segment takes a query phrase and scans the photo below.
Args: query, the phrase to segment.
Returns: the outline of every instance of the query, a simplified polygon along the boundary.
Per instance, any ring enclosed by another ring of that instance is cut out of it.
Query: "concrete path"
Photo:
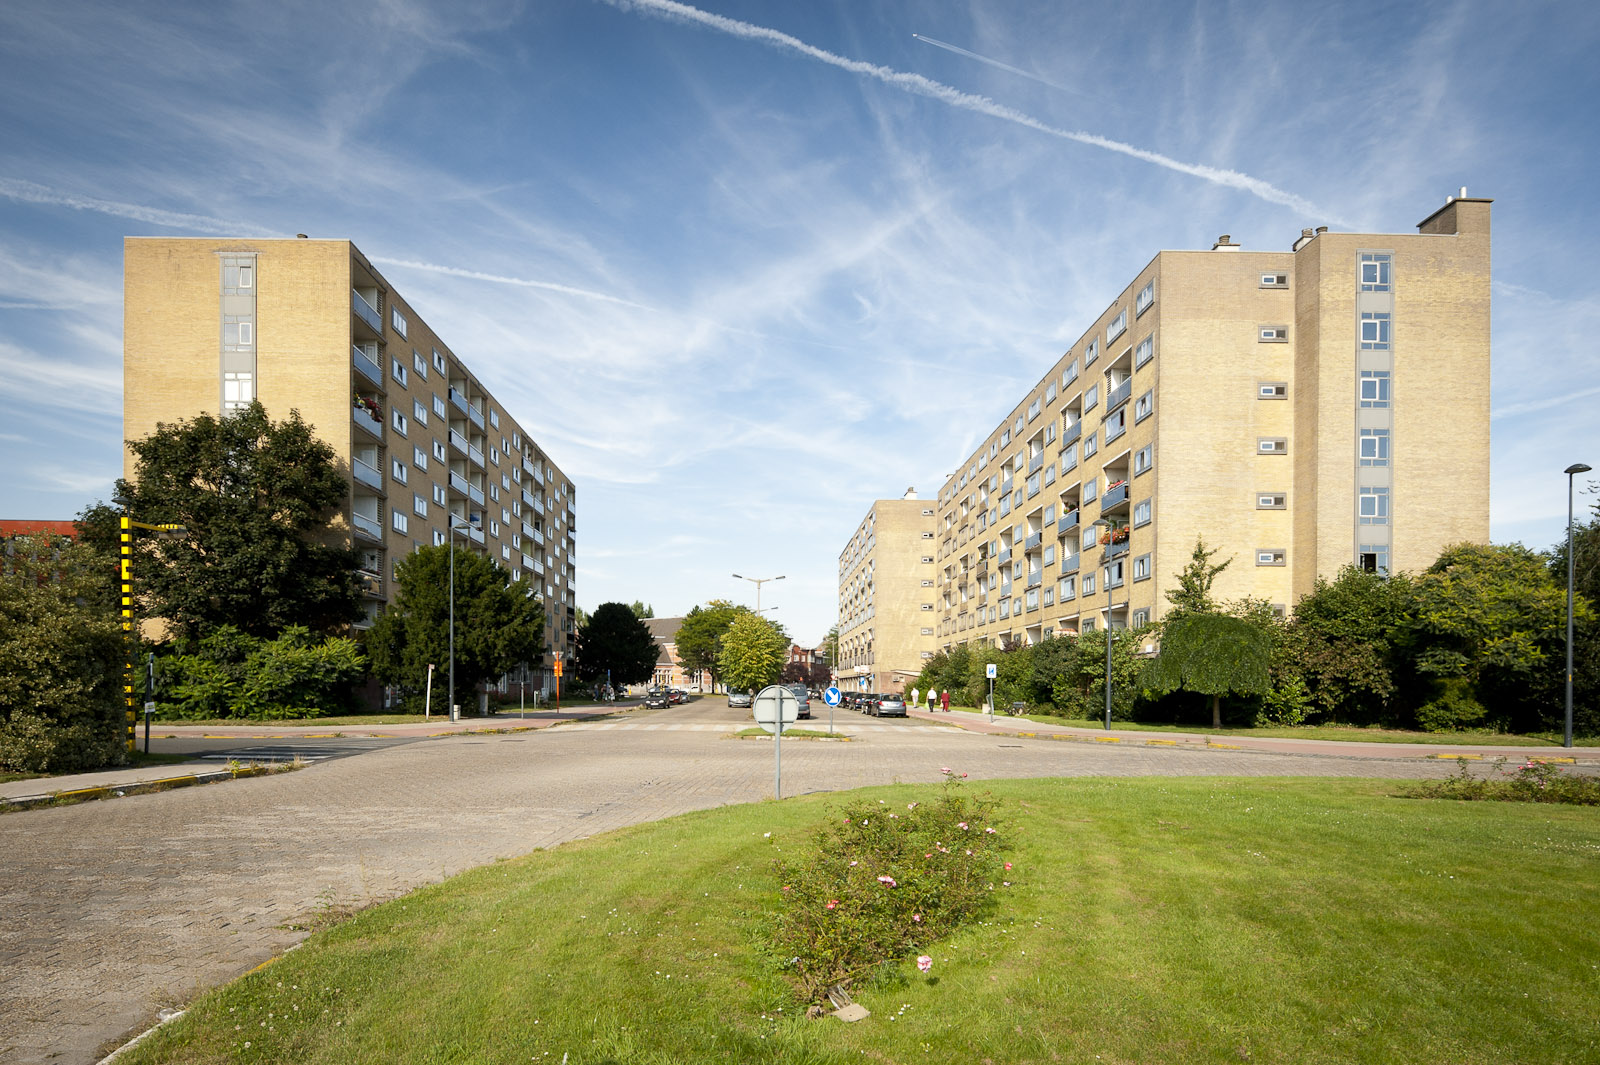
[[[19,810],[0,818],[0,1063],[89,1062],[154,1021],[160,1008],[185,1004],[202,990],[234,978],[305,937],[299,927],[322,911],[377,902],[483,863],[627,825],[703,808],[772,797],[772,747],[724,738],[749,719],[707,702],[627,718],[629,729],[580,724],[518,733],[472,733],[388,747],[282,774],[72,806]],[[1385,752],[1362,757],[1150,745],[1049,742],[954,728],[839,716],[857,738],[851,743],[795,742],[783,746],[785,794],[845,789],[874,783],[936,781],[944,764],[981,778],[1100,775],[1444,776],[1455,764]],[[648,727],[713,724],[714,729]]]

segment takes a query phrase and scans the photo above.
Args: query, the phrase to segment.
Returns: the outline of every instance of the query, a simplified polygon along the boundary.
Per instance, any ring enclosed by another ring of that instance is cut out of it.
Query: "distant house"
[[[70,520],[46,520],[0,519],[0,539],[8,539],[14,536],[43,534],[64,536],[70,538],[75,538],[77,534],[74,522]]]
[[[678,656],[675,641],[676,635],[685,620],[683,616],[663,618],[648,618],[644,620],[660,651],[652,682],[653,686],[685,688],[701,683],[702,675],[699,671],[685,671]]]

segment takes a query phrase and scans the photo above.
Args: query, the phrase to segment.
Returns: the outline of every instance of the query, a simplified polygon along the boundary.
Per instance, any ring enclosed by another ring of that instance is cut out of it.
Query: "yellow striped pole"
[[[136,722],[135,699],[133,603],[131,585],[132,519],[125,513],[120,519],[120,570],[122,626],[124,639],[124,684],[126,727],[126,748],[131,755],[135,750],[135,726]]]

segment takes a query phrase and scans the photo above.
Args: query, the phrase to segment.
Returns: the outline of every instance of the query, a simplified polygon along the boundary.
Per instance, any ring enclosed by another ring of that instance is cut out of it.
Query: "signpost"
[[[837,686],[831,686],[824,692],[824,700],[830,709],[830,713],[829,732],[831,737],[834,731],[834,720],[833,711],[835,707],[839,705],[842,700],[842,694]]]
[[[762,728],[774,736],[775,764],[775,798],[781,799],[781,735],[783,730],[798,719],[799,702],[793,691],[781,685],[769,685],[761,690],[752,700],[752,708],[755,719]]]
[[[989,685],[988,709],[990,722],[994,722],[994,684],[997,674],[997,665],[989,662],[986,666],[986,675]]]

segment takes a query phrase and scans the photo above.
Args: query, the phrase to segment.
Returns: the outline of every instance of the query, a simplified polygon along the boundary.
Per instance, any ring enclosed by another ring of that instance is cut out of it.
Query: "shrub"
[[[1304,724],[1314,703],[1304,681],[1298,676],[1290,675],[1265,694],[1262,707],[1258,710],[1255,719],[1256,726],[1298,726]]]
[[[1428,732],[1443,732],[1478,727],[1483,723],[1487,712],[1485,707],[1473,697],[1470,681],[1460,678],[1450,678],[1439,683],[1435,697],[1417,709],[1416,716],[1419,726]]]
[[[921,950],[987,910],[1007,874],[1001,855],[1008,846],[997,819],[997,801],[967,797],[952,775],[935,800],[907,803],[905,808],[862,800],[843,807],[836,818],[815,832],[813,846],[797,859],[775,861],[783,907],[776,919],[772,944],[808,1001],[819,1001],[828,987],[857,979],[878,966]]]
[[[343,636],[318,640],[304,627],[292,626],[274,640],[259,640],[229,626],[221,626],[200,642],[193,653],[170,655],[158,661],[162,683],[159,707],[164,715],[187,719],[246,718],[259,720],[324,716],[349,708],[351,687],[365,674],[365,660],[356,642]]]
[[[1600,805],[1600,777],[1565,773],[1559,765],[1530,760],[1513,770],[1503,770],[1503,758],[1495,763],[1496,775],[1479,778],[1472,775],[1465,760],[1459,761],[1456,776],[1443,780],[1423,782],[1410,794],[1414,797],[1451,799],[1469,801],[1521,801],[1593,806]]]

